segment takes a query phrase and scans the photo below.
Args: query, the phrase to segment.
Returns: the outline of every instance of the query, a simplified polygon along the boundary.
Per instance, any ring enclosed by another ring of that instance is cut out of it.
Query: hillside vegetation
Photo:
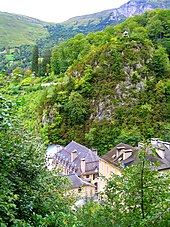
[[[103,32],[89,34],[85,37],[78,35],[57,47],[53,48],[51,63],[53,73],[61,76],[61,72],[65,72],[62,84],[56,87],[48,89],[43,95],[41,103],[40,115],[45,122],[41,126],[47,130],[50,142],[57,142],[61,140],[68,141],[75,139],[98,149],[101,153],[109,149],[119,142],[124,142],[132,145],[136,145],[138,141],[145,140],[152,137],[159,137],[165,140],[170,140],[169,127],[169,118],[170,104],[169,100],[170,84],[169,57],[169,31],[170,11],[165,11],[157,10],[130,19],[115,27],[109,27]]]
[[[0,12],[0,39],[1,37],[0,49],[6,47],[18,47],[23,45],[34,44],[38,42],[39,46],[46,46],[48,40],[48,46],[52,47],[52,45],[57,44],[62,41],[72,37],[79,33],[87,34],[90,32],[94,32],[102,30],[108,27],[106,26],[119,24],[129,17],[144,13],[148,10],[153,10],[157,8],[168,9],[170,8],[170,4],[168,0],[161,0],[163,1],[155,0],[131,0],[118,8],[106,10],[104,11],[88,15],[80,16],[72,18],[62,23],[57,24],[44,22],[37,19],[15,14]]]
[[[122,142],[132,145],[136,145],[138,141],[146,140],[152,137],[158,137],[169,142],[170,138],[169,128],[170,112],[170,82],[169,53],[170,42],[169,32],[170,10],[158,10],[148,12],[143,15],[139,15],[129,19],[121,24],[114,27],[107,27],[104,32],[90,33],[85,37],[83,34],[79,34],[65,42],[53,48],[50,65],[48,63],[48,71],[41,77],[35,77],[29,76],[21,77],[17,69],[14,73],[12,79],[8,78],[9,87],[4,86],[5,82],[1,81],[3,92],[24,103],[24,108],[21,112],[25,124],[37,130],[41,135],[46,143],[53,143],[66,144],[72,139],[87,145],[98,149],[100,154],[106,152],[116,144]],[[47,82],[55,82],[55,85],[45,87],[40,85]]]
[[[41,37],[46,37],[48,34],[47,30],[45,27],[46,23],[26,16],[12,14],[0,12],[0,40],[1,40],[0,44],[0,48],[9,47],[14,47],[29,44],[35,44],[37,40]]]
[[[53,47],[52,51],[44,49],[41,57],[38,45],[34,46],[32,55],[27,56],[33,60],[27,64],[26,59],[20,60],[20,55],[24,55],[31,46],[22,47],[17,52],[15,49],[7,51],[7,58],[11,63],[14,59],[13,52],[16,52],[15,58],[20,64],[19,68],[17,64],[10,74],[0,73],[0,222],[0,226],[23,227],[44,226],[77,227],[144,226],[164,227],[169,225],[170,216],[169,203],[169,188],[170,178],[168,172],[158,172],[156,159],[146,145],[136,156],[137,163],[127,168],[122,168],[122,176],[114,174],[108,179],[103,200],[103,193],[99,195],[102,203],[89,200],[83,207],[74,207],[75,201],[80,200],[80,194],[69,193],[71,185],[67,177],[62,175],[60,170],[48,171],[44,161],[46,147],[52,143],[64,145],[73,140],[89,147],[97,149],[99,155],[106,153],[120,142],[135,146],[139,142],[145,142],[152,137],[158,137],[164,141],[170,142],[170,16],[170,10],[158,10],[133,17],[114,27],[110,26],[103,31],[86,34],[79,34]],[[154,162],[147,160],[148,155]],[[7,69],[12,65],[6,64]]]
[[[61,42],[65,41],[79,33],[86,35],[90,32],[95,32],[100,31],[104,29],[108,26],[113,26],[119,24],[129,17],[144,13],[148,10],[153,10],[157,8],[166,9],[170,9],[170,4],[168,0],[164,0],[160,1],[156,0],[148,1],[150,0],[131,0],[118,8],[114,9],[107,10],[100,12],[88,15],[81,16],[72,18],[62,23],[48,23],[32,18],[20,15],[5,13],[0,12],[0,37],[1,41],[0,46],[0,72],[2,71],[6,74],[10,74],[17,66],[21,67],[25,69],[30,67],[31,61],[31,57],[33,45],[37,44],[40,50],[40,58],[43,58],[43,55],[46,49],[52,49],[56,45],[60,44]]]

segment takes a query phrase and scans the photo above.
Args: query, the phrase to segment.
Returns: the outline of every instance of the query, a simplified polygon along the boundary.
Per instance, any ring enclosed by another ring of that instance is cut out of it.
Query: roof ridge
[[[87,147],[73,140],[68,144],[70,144],[72,142],[76,143],[76,144],[89,150],[92,150]]]
[[[136,148],[132,146],[124,143],[122,142],[120,143],[115,146],[109,151],[101,156],[101,157],[105,157],[109,155],[107,154],[111,154],[114,150],[115,149],[120,146],[125,146],[125,148],[126,150],[126,146],[128,148],[134,149],[133,150]]]
[[[64,150],[65,151],[69,154],[71,153],[65,149],[65,147],[61,149],[58,153]]]
[[[98,160],[94,160],[96,161],[92,161],[88,162],[87,160],[86,165],[88,163],[92,163],[100,161]]]

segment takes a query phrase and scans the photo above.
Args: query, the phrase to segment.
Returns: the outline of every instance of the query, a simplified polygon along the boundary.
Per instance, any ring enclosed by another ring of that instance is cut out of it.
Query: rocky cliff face
[[[170,9],[170,1],[168,0],[132,0],[122,5],[120,8],[109,10],[110,12],[110,20],[116,20],[118,21],[123,18],[128,18],[134,16],[138,14],[142,14],[148,10],[153,10],[157,8],[168,9]]]

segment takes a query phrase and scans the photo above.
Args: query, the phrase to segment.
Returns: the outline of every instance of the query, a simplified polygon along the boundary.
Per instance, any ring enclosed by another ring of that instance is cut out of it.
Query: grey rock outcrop
[[[170,9],[170,1],[166,0],[131,0],[129,1],[121,6],[121,7],[115,9],[109,10],[110,12],[110,20],[114,20],[118,21],[124,18],[125,19],[134,16],[138,14],[142,14],[148,10],[153,10],[158,8],[165,9]]]

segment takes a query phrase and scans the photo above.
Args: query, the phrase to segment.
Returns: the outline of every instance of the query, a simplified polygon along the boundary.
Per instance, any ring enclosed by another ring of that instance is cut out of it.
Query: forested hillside
[[[121,141],[133,145],[140,141],[153,137],[159,137],[165,140],[170,140],[169,127],[169,113],[170,109],[169,94],[170,90],[169,69],[169,32],[170,11],[165,11],[157,10],[143,15],[132,18],[115,27],[108,27],[105,31],[87,35],[87,37],[79,35],[68,41],[53,49],[51,61],[52,73],[56,75],[63,75],[63,82],[58,86],[48,89],[41,101],[42,108],[39,113],[41,117],[47,124],[42,123],[42,127],[47,130],[50,142],[56,143],[59,141],[67,142],[73,139],[96,148],[102,153]],[[60,73],[65,71],[64,75]]]
[[[152,137],[157,137],[170,143],[170,66],[169,62],[170,52],[170,10],[162,10],[158,9],[133,17],[114,27],[110,26],[103,31],[85,35],[79,34],[53,48],[52,52],[48,49],[44,49],[41,57],[39,53],[39,47],[35,44],[30,60],[29,67],[25,69],[24,63],[12,70],[12,74],[1,73],[0,78],[0,195],[0,225],[16,227],[23,226],[29,227],[36,226],[96,227],[100,225],[104,227],[117,226],[152,226],[161,227],[168,226],[170,216],[168,195],[169,185],[169,174],[159,173],[156,169],[156,165],[146,160],[147,152],[145,148],[139,153],[139,161],[136,165],[124,169],[122,176],[114,174],[108,181],[105,191],[106,195],[101,204],[91,201],[81,208],[74,207],[75,201],[81,198],[69,194],[70,184],[67,178],[57,172],[47,171],[44,158],[46,147],[50,144],[57,144],[64,145],[73,140],[91,148],[97,149],[100,156],[121,142],[136,146],[138,142],[145,142]],[[24,49],[16,54],[23,53]],[[128,196],[124,197],[127,192]]]
[[[67,39],[79,33],[86,34],[90,32],[94,32],[102,30],[109,25],[115,25],[120,23],[126,19],[132,16],[143,13],[148,10],[153,10],[157,8],[166,9],[170,9],[170,4],[168,0],[161,0],[163,1],[155,0],[131,0],[116,9],[111,9],[96,13],[72,18],[62,23],[54,24],[56,23],[49,23],[33,18],[26,16],[8,13],[0,12],[0,26],[1,38],[0,49],[6,47],[18,47],[23,45],[34,44],[39,43],[39,45],[45,45],[46,38],[50,44],[50,48],[54,41],[56,45],[57,43]]]
[[[5,74],[9,74],[17,67],[21,67],[24,69],[30,67],[31,59],[30,57],[33,49],[33,45],[37,44],[40,50],[39,53],[41,58],[43,58],[44,51],[47,49],[52,49],[55,45],[59,45],[61,42],[65,41],[79,33],[86,35],[91,32],[95,32],[100,31],[104,29],[108,26],[113,26],[119,24],[129,17],[144,13],[148,10],[153,10],[157,8],[166,9],[170,9],[170,4],[168,0],[161,0],[163,1],[155,0],[131,0],[118,8],[107,10],[100,12],[88,15],[81,16],[72,18],[62,23],[49,23],[41,21],[37,19],[15,14],[0,12],[0,36],[1,40],[0,47],[0,73],[2,70]]]
[[[90,33],[85,37],[83,34],[79,34],[58,46],[54,47],[52,52],[51,61],[46,64],[44,74],[40,77],[32,77],[28,71],[24,77],[21,76],[22,72],[14,71],[12,79],[8,78],[9,87],[4,86],[4,82],[1,80],[2,87],[3,92],[16,98],[21,99],[24,104],[24,112],[22,109],[22,114],[25,124],[29,125],[40,133],[46,143],[53,143],[66,144],[72,139],[87,145],[98,149],[100,154],[102,154],[107,151],[120,141],[131,145],[135,145],[140,141],[146,140],[152,137],[158,137],[166,141],[170,140],[169,128],[170,110],[169,93],[170,95],[169,65],[170,43],[169,30],[170,10],[157,10],[148,12],[143,15],[139,15],[129,19],[121,24],[114,27],[107,27],[104,32]],[[47,82],[54,82],[58,85],[45,86],[39,85]],[[42,66],[39,62],[39,67]]]

